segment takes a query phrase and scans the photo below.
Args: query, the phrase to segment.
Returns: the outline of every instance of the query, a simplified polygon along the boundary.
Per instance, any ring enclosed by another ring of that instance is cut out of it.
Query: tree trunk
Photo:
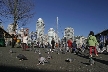
[[[18,0],[15,0],[15,4],[14,7],[15,5],[14,14],[14,20],[13,31],[16,32],[17,22],[17,6]]]

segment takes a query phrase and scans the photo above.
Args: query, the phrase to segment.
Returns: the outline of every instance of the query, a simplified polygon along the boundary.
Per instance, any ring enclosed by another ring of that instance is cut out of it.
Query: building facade
[[[75,36],[74,39],[76,41],[77,45],[81,45],[81,47],[83,43],[86,44],[87,40],[87,38],[83,36],[78,35],[80,36]]]
[[[66,39],[66,41],[71,38],[72,38],[72,41],[74,41],[74,29],[70,27],[66,27],[68,28],[65,28],[64,32],[64,36]]]
[[[106,29],[100,32],[95,35],[98,41],[99,42],[103,42],[105,46],[106,40],[108,40],[108,29]]]
[[[29,28],[22,28],[20,29],[19,29],[17,33],[21,35],[23,38],[24,34],[30,35],[29,34]]]
[[[7,32],[10,34],[17,34],[18,30],[18,26],[17,24],[16,30],[14,33],[13,28],[14,25],[13,24],[9,24],[7,28]]]

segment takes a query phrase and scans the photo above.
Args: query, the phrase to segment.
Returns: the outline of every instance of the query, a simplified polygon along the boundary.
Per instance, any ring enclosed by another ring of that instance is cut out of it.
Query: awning
[[[5,38],[11,38],[11,35],[2,28],[0,26],[0,32],[4,32],[2,33],[5,34]]]

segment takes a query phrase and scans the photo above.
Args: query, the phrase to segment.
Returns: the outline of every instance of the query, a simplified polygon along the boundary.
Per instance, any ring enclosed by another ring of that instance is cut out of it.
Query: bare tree
[[[34,8],[35,8],[33,0],[0,0],[0,15],[4,17],[9,19],[10,17],[13,21],[13,26],[14,24],[13,29],[14,32],[16,29],[17,23],[18,25],[21,24],[22,26],[26,25],[26,21],[27,22],[29,18],[33,17],[34,13],[35,15]]]

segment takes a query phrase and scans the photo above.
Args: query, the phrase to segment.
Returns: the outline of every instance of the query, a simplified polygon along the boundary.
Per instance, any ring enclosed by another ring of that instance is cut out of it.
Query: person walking
[[[70,52],[72,52],[72,38],[71,38],[67,41],[68,47]]]
[[[72,51],[75,55],[76,53],[77,45],[75,40],[72,45]]]
[[[51,42],[52,46],[52,49],[54,49],[55,43],[54,37]]]
[[[16,43],[17,38],[16,37],[13,33],[12,36],[12,48],[14,48]]]
[[[28,37],[26,33],[23,38],[23,42],[22,45],[23,51],[27,51],[26,50],[28,39]]]
[[[94,36],[94,32],[92,31],[91,30],[87,39],[89,48],[89,53],[91,58],[92,56],[92,49],[94,49],[94,52],[96,56],[98,56],[96,48],[96,44],[97,46],[98,44],[96,37]]]

